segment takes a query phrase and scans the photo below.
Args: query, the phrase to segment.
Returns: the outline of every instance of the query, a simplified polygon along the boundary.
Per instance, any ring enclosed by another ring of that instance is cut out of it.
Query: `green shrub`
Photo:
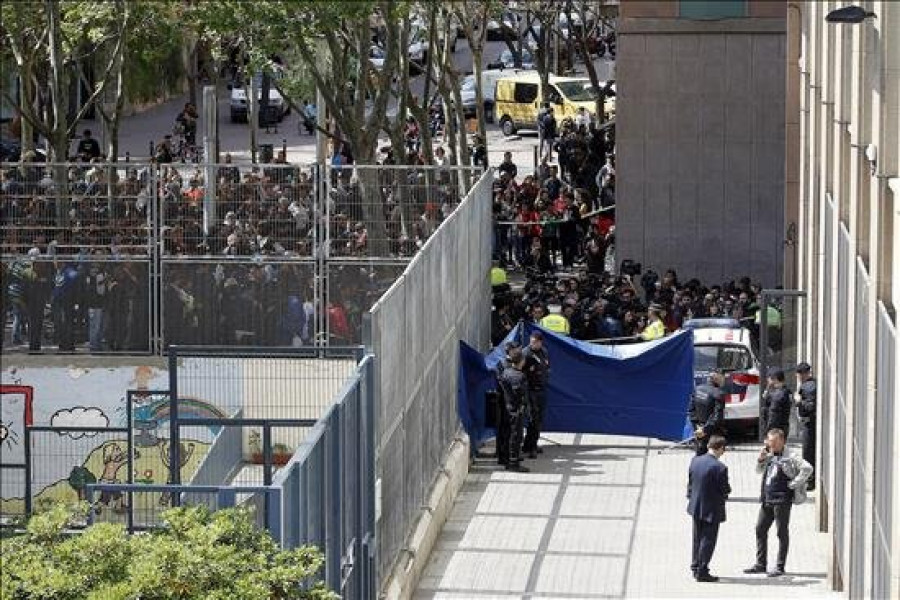
[[[87,505],[80,505],[74,509],[58,506],[29,520],[24,535],[0,540],[0,597],[11,600],[186,600],[190,599],[219,600],[329,600],[338,598],[321,583],[312,580],[323,567],[323,557],[315,547],[282,550],[266,531],[257,531],[247,510],[231,509],[213,512],[204,507],[184,507],[164,512],[165,527],[148,534],[128,535],[121,525],[103,523],[92,525],[79,534],[69,534],[69,526],[84,519]]]

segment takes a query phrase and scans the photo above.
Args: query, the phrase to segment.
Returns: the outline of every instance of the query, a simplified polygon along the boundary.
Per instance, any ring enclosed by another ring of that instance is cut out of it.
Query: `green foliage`
[[[267,533],[256,530],[248,510],[234,509],[211,512],[206,507],[188,507],[169,510],[164,514],[165,528],[150,534],[129,536],[119,524],[95,524],[80,534],[66,535],[67,528],[85,517],[86,504],[73,510],[58,505],[28,521],[25,535],[3,540],[0,552],[3,568],[0,577],[0,597],[12,600],[50,599],[59,600],[187,600],[191,599],[230,600],[236,598],[251,600],[333,600],[338,596],[326,590],[322,583],[310,584],[310,580],[323,568],[323,558],[316,549],[307,547],[283,551]]]

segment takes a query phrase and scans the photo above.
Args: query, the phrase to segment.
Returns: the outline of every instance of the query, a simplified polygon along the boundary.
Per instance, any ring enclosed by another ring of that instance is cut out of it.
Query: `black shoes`
[[[785,575],[785,571],[781,568],[776,568],[776,569],[768,573],[767,572],[767,577],[772,578],[781,577]]]
[[[756,564],[749,568],[743,570],[744,574],[759,574],[766,573],[766,566]]]
[[[531,471],[528,468],[523,466],[519,463],[513,463],[506,465],[505,469],[512,472],[527,473]]]
[[[528,453],[528,457],[531,459],[536,459],[538,455],[538,452],[535,450],[533,450]]]
[[[708,573],[702,573],[695,576],[696,582],[710,583],[714,583],[719,581],[719,577],[712,575]]]

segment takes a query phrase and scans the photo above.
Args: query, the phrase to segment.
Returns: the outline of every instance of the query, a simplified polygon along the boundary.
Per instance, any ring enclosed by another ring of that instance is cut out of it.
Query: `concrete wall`
[[[621,18],[619,31],[617,129],[617,252],[619,259],[631,258],[655,269],[675,268],[682,279],[693,276],[716,282],[746,274],[768,285],[781,284],[783,269],[785,154],[785,18],[757,18],[698,21],[669,18]]]

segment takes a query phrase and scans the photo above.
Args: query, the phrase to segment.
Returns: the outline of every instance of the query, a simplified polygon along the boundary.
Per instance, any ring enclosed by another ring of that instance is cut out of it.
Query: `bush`
[[[67,533],[72,524],[83,520],[88,506],[82,505],[74,509],[58,506],[31,518],[23,535],[2,540],[0,544],[0,597],[12,600],[77,599],[100,600],[230,600],[236,598],[251,600],[330,600],[338,597],[313,579],[323,566],[323,556],[312,546],[283,551],[267,532],[256,530],[246,509],[230,509],[212,512],[205,507],[184,507],[164,512],[165,527],[148,534],[128,535],[121,525],[103,523],[92,525],[79,534]]]

